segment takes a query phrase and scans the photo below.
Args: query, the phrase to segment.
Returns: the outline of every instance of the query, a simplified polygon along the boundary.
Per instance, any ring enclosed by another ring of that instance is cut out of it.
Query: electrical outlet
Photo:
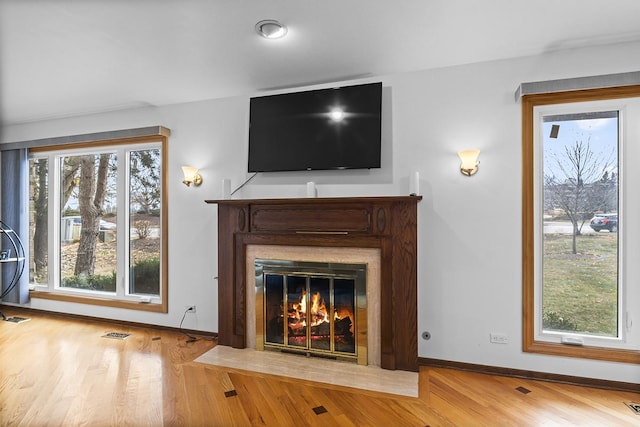
[[[186,312],[191,313],[196,313],[196,306],[194,305],[186,305],[185,308]]]
[[[506,344],[508,343],[508,339],[506,334],[496,333],[490,333],[490,341],[491,343],[502,344]]]

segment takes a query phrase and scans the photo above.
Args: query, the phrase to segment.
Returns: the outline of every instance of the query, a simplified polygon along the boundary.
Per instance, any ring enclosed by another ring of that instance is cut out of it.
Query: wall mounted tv
[[[381,158],[381,109],[382,83],[365,84],[250,98],[250,116],[248,172],[261,172],[342,169],[359,169],[380,168]]]

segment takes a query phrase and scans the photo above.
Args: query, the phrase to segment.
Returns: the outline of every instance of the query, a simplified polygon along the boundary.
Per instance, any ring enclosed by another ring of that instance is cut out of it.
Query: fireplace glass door
[[[301,263],[288,261],[256,260],[256,285],[258,289],[257,312],[262,314],[262,318],[258,320],[257,337],[258,347],[329,357],[351,359],[362,358],[361,352],[366,353],[366,341],[363,349],[362,342],[358,343],[358,335],[364,335],[366,340],[366,283],[365,276],[366,266],[358,264]]]

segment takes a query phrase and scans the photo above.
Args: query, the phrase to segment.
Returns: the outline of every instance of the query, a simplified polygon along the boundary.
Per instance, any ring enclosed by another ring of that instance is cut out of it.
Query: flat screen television
[[[248,171],[253,172],[381,168],[381,109],[382,87],[381,82],[349,86],[257,97],[250,98],[250,117]]]

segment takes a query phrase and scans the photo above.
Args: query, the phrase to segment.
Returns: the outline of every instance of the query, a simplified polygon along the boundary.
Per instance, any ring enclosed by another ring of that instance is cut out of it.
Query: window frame
[[[522,96],[522,165],[523,169],[522,186],[522,272],[523,352],[618,362],[640,364],[640,350],[588,345],[574,346],[553,342],[544,341],[536,338],[536,276],[536,260],[535,231],[537,227],[535,214],[536,200],[535,188],[536,164],[536,155],[535,137],[538,121],[534,111],[536,107],[585,102],[619,100],[640,97],[640,85],[579,90],[526,95]],[[620,154],[620,162],[624,161],[624,155]]]
[[[146,149],[152,144],[156,144],[161,150],[160,158],[161,168],[160,174],[161,190],[160,222],[161,226],[160,245],[160,291],[159,298],[152,298],[152,302],[144,301],[141,297],[128,296],[128,291],[124,291],[124,296],[101,295],[91,292],[62,288],[57,285],[59,279],[52,279],[53,274],[59,275],[57,247],[49,260],[49,279],[47,285],[41,286],[31,286],[30,297],[53,300],[143,311],[167,313],[168,309],[168,202],[167,180],[168,158],[168,133],[156,135],[100,140],[84,143],[74,143],[35,147],[29,149],[29,158],[32,154],[45,153],[52,153],[57,156],[56,152],[84,150],[94,151],[103,148],[120,148],[124,146],[138,146],[142,149]],[[54,232],[49,232],[49,251],[58,244],[59,228],[50,214],[49,229]],[[49,191],[53,191],[51,185],[58,185],[55,178],[49,182]],[[128,250],[118,252],[118,256],[128,257]],[[126,215],[127,221],[129,217],[128,206],[123,206]],[[50,177],[54,177],[56,173],[49,170]],[[54,205],[48,209],[57,209]],[[128,167],[126,172],[128,180]],[[124,198],[128,200],[128,194]],[[125,271],[125,277],[129,276]],[[54,165],[50,164],[49,169]],[[53,217],[58,218],[57,214]]]

